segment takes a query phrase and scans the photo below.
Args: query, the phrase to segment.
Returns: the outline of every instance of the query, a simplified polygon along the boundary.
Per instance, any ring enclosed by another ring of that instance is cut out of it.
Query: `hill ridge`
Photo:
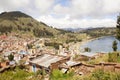
[[[24,32],[29,32],[36,36],[37,37],[46,37],[53,36],[59,33],[60,31],[51,27],[50,27],[46,24],[42,22],[40,22],[36,20],[30,16],[22,12],[18,11],[14,11],[10,12],[2,12],[0,15],[0,33],[17,32],[22,32],[26,33]]]

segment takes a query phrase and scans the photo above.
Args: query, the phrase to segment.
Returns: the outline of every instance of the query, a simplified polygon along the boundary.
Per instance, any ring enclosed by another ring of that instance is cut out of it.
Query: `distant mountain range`
[[[81,31],[86,29],[83,28],[62,28],[62,29],[67,31],[76,32]]]
[[[116,28],[114,27],[101,27],[95,28],[89,27],[91,28],[76,28],[78,29],[67,28],[63,29],[65,30],[78,33],[86,33],[88,35],[92,37],[99,37],[103,36],[116,35]]]
[[[97,37],[106,36],[111,36],[111,35],[115,36],[116,34],[116,28],[114,27],[102,27],[100,28],[91,28],[81,31],[78,32],[81,33],[85,33],[93,37]]]
[[[10,12],[4,12],[0,14],[0,34],[5,33],[9,33],[13,32],[21,34],[20,35],[25,33],[29,35],[33,35],[37,37],[53,37],[62,35],[62,37],[64,36],[69,37],[63,34],[69,33],[69,35],[75,36],[77,35],[72,32],[83,33],[88,33],[86,34],[94,36],[99,35],[106,35],[106,34],[110,35],[114,35],[116,31],[116,29],[114,27],[110,28],[100,27],[102,28],[75,28],[77,29],[69,28],[59,29],[51,27],[46,24],[42,22],[40,22],[36,20],[30,16],[26,14],[19,11],[14,11]]]
[[[106,29],[115,29],[115,27],[100,27],[92,28],[94,27],[90,27],[88,28],[61,28],[64,30],[74,32],[85,32],[89,30],[93,30]]]

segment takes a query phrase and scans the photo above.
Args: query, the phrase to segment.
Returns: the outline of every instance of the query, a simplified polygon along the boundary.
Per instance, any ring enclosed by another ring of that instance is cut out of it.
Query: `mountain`
[[[77,32],[85,30],[84,28],[61,28],[64,30],[73,32]]]
[[[99,37],[103,36],[116,35],[116,28],[114,27],[102,27],[98,28],[88,28],[84,30],[78,32],[81,33],[85,33],[93,37]]]
[[[38,37],[51,37],[56,35],[60,33],[61,33],[61,31],[53,28],[49,26],[42,22],[39,22],[30,16],[26,14],[19,11],[13,11],[11,12],[4,12],[0,14],[0,32],[3,33],[8,33],[15,32],[20,33],[18,32],[23,33],[27,33],[32,34]]]
[[[60,29],[54,28],[45,24],[46,23],[40,22],[36,20],[30,16],[26,14],[19,11],[13,11],[11,12],[4,12],[0,14],[0,34],[7,33],[5,34],[9,35],[9,33],[15,34],[17,36],[25,38],[28,37],[37,37],[48,38],[50,39],[50,43],[49,41],[46,45],[53,46],[58,48],[59,46],[60,45],[64,43],[74,42],[78,41],[82,41],[82,38],[83,40],[86,36],[71,32],[72,31],[67,31]]]

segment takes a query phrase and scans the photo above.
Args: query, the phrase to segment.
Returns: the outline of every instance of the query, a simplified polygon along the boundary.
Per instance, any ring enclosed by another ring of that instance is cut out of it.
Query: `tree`
[[[114,41],[113,42],[113,46],[112,44],[113,51],[117,51],[117,44],[118,44],[116,40]]]
[[[120,14],[117,19],[117,23],[116,27],[117,27],[116,31],[117,33],[117,39],[120,40]]]
[[[27,44],[28,49],[32,49],[33,45],[31,44]]]
[[[8,57],[8,58],[11,62],[14,58],[14,55],[10,54]]]
[[[84,50],[86,52],[91,52],[91,49],[89,47],[85,47]]]

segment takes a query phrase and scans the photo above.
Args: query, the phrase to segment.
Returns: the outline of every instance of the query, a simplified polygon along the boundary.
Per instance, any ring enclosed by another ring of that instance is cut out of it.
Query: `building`
[[[36,57],[32,59],[30,59],[29,64],[29,71],[31,72],[35,72],[39,70],[46,70],[44,71],[49,72],[54,69],[59,69],[60,64],[64,63],[70,59],[70,57],[63,56],[59,56],[52,54],[41,54],[41,55]]]

